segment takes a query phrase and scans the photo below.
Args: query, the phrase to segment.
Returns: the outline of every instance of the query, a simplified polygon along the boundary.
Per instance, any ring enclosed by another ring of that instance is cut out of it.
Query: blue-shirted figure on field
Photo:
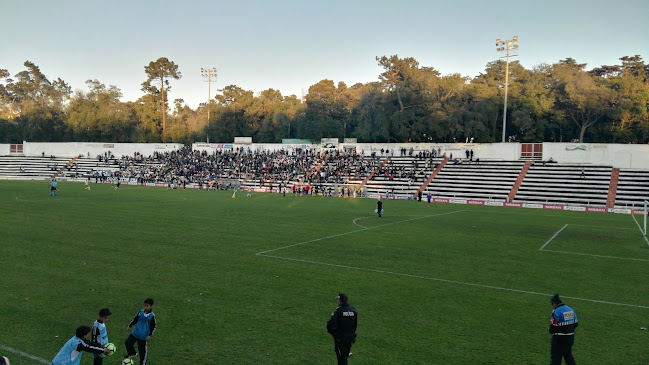
[[[91,335],[92,341],[99,343],[102,347],[106,347],[109,342],[107,333],[106,324],[112,314],[108,308],[102,308],[99,312],[98,318],[94,323],[92,328]],[[105,354],[94,354],[93,365],[102,365]]]
[[[572,353],[572,347],[574,343],[574,334],[578,324],[577,314],[571,308],[564,304],[558,294],[555,294],[550,300],[553,310],[550,317],[550,322],[549,331],[552,336],[551,343],[551,356],[550,365],[560,365],[563,357],[567,365],[575,365],[576,363]]]
[[[93,342],[84,338],[91,332],[91,328],[87,326],[79,326],[76,330],[76,334],[69,340],[65,344],[51,362],[51,365],[78,365],[81,363],[82,351],[98,354],[102,353],[106,354],[111,353],[109,349],[101,347],[99,343]]]
[[[140,360],[140,365],[147,365],[147,358],[148,342],[156,331],[156,320],[155,315],[152,311],[152,307],[154,303],[153,298],[146,298],[143,305],[145,307],[139,311],[127,327],[127,331],[131,332],[125,343],[127,354],[125,358],[135,357],[137,354],[134,348],[135,341],[136,343],[137,341]],[[133,325],[135,328],[131,331]]]
[[[50,193],[49,195],[53,197],[56,196],[56,195],[58,191],[58,184],[56,180],[57,179],[52,179],[52,180],[49,186],[50,186]]]

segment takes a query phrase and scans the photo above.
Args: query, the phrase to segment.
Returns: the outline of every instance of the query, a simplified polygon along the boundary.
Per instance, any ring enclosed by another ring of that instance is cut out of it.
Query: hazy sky
[[[510,39],[516,34],[519,38],[519,60],[526,68],[571,57],[591,68],[619,63],[619,57],[639,54],[649,62],[649,8],[647,0],[628,0],[606,1],[596,0],[494,1],[470,0],[442,1],[353,1],[324,0],[280,1],[245,0],[241,1],[59,0],[0,0],[0,68],[6,68],[13,76],[24,69],[24,60],[33,61],[50,80],[60,77],[76,89],[86,89],[85,80],[92,79],[119,87],[125,96],[121,100],[135,100],[142,95],[140,84],[145,80],[144,66],[160,57],[166,57],[179,65],[183,79],[173,81],[169,99],[183,98],[193,109],[208,98],[208,86],[200,74],[200,67],[217,67],[219,76],[211,91],[232,84],[257,92],[270,88],[278,89],[285,95],[295,94],[299,97],[313,84],[325,78],[351,85],[358,82],[376,81],[381,71],[374,57],[397,54],[401,57],[414,57],[423,66],[434,67],[443,74],[457,73],[473,77],[499,56],[495,44],[495,38]]]

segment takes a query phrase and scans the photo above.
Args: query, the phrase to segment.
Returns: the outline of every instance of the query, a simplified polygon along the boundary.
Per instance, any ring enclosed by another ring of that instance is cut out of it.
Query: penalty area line
[[[615,256],[600,255],[584,253],[574,252],[555,250],[549,250],[545,249],[547,250],[543,250],[543,252],[548,252],[566,254],[594,257],[614,259],[623,260],[640,261],[649,262],[649,259],[632,258]]]
[[[0,345],[0,349],[1,349],[8,352],[30,359],[39,363],[49,365],[51,361],[48,361],[42,358],[23,352],[4,345]]]
[[[568,226],[568,224],[565,224],[562,228],[557,231],[550,239],[543,244],[539,250],[542,251],[553,239],[557,237],[558,234]]]
[[[297,262],[349,269],[397,276],[441,282],[451,284],[470,286],[474,287],[512,292],[517,293],[542,296],[550,297],[552,294],[531,291],[481,284],[454,280],[441,278],[429,277],[424,276],[391,271],[374,269],[329,263],[307,260],[290,258],[272,255],[258,254],[260,256]],[[638,308],[649,309],[649,306],[638,305],[600,300],[576,297],[562,295],[562,297],[587,302],[612,305]]]

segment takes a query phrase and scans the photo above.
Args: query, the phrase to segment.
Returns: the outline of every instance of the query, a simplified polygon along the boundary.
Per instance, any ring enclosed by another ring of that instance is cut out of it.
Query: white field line
[[[298,262],[328,266],[376,273],[406,277],[441,282],[452,284],[463,285],[481,288],[498,290],[518,293],[550,297],[552,294],[529,291],[509,288],[473,283],[454,280],[416,275],[382,270],[365,268],[314,261],[290,258],[271,255],[259,254],[258,255],[266,257],[279,259]],[[562,297],[581,301],[604,304],[630,307],[646,309],[649,309],[649,306],[636,305],[632,304],[614,302],[576,297],[565,296],[563,294]]]
[[[354,219],[352,223],[355,225],[360,227],[364,229],[365,229],[369,228],[362,225],[355,222],[359,221],[358,220],[371,218],[374,216],[362,216],[364,217],[359,217]],[[385,233],[389,233],[391,232],[387,232]],[[390,234],[394,234],[396,233],[392,233]],[[416,216],[419,217],[421,216]]]
[[[353,220],[353,224],[358,226],[364,229],[368,228],[366,227],[356,223],[357,220],[362,219],[370,218],[372,216],[368,216],[364,217],[359,217]]]
[[[572,224],[572,223],[569,225],[573,226],[577,226],[595,228],[605,228],[623,230],[636,230],[633,228],[625,228],[610,226],[596,226],[590,225]]]
[[[550,239],[543,244],[539,250],[542,251],[558,234],[568,226],[568,224],[565,224],[562,228],[555,233]]]
[[[459,210],[457,211],[449,212],[423,216],[418,217],[404,220],[379,225],[368,228],[364,228],[356,230],[333,235],[310,240],[281,247],[277,248],[256,253],[256,255],[262,255],[268,253],[310,243],[328,239],[342,236],[364,231],[392,225],[410,221],[432,217],[436,216],[447,215],[466,211],[464,210]]]
[[[565,220],[568,219],[581,219],[596,220],[615,221],[619,221],[619,219],[602,218],[598,218],[594,216],[574,216],[570,215],[562,216],[545,214],[533,213],[525,213],[524,216],[538,216],[550,218],[561,218]],[[504,214],[515,215],[519,215],[522,213],[514,212],[495,211],[491,211],[487,214]],[[475,213],[476,209],[467,209]],[[605,215],[610,213],[600,213],[601,215]],[[575,211],[574,213],[585,213],[583,212],[579,212]],[[562,212],[571,212],[569,211],[563,210]],[[599,213],[591,213],[596,215]],[[534,208],[530,210],[535,210]]]
[[[642,235],[644,239],[647,243],[649,246],[649,240],[645,234],[644,236],[642,229],[640,225],[636,219],[634,214],[631,214],[631,215]]]
[[[649,262],[649,259],[632,258],[613,256],[600,255],[584,253],[574,252],[555,250],[542,250],[545,252],[549,252],[567,254],[595,257],[601,258],[605,258],[616,259],[625,260],[640,261]]]
[[[32,360],[39,363],[49,365],[51,361],[48,361],[39,357],[20,351],[7,346],[1,345],[0,343],[0,348],[4,351],[18,355]]]

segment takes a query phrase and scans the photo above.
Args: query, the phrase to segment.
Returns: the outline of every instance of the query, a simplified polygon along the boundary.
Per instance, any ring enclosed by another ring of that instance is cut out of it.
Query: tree
[[[579,142],[583,143],[585,133],[587,129],[606,119],[614,102],[614,93],[610,89],[603,87],[601,81],[597,80],[591,75],[584,71],[585,64],[577,64],[574,59],[569,58],[554,65],[551,72],[552,86],[555,93],[557,106],[566,118],[571,121],[578,127],[579,133]]]
[[[88,92],[78,91],[73,97],[67,109],[68,117],[67,124],[75,140],[90,141],[121,142],[130,142],[137,123],[134,110],[130,105],[119,100],[122,95],[121,90],[113,85],[108,87],[97,80],[87,80],[86,84],[88,88]]]
[[[167,93],[171,87],[168,79],[171,78],[178,80],[182,77],[181,73],[178,69],[178,65],[164,57],[162,57],[155,61],[151,61],[148,66],[145,66],[145,72],[148,77],[146,81],[142,83],[142,91],[154,95],[160,94],[162,106],[162,129],[164,133],[166,126],[166,117],[167,109],[166,104],[165,85],[167,88]]]

